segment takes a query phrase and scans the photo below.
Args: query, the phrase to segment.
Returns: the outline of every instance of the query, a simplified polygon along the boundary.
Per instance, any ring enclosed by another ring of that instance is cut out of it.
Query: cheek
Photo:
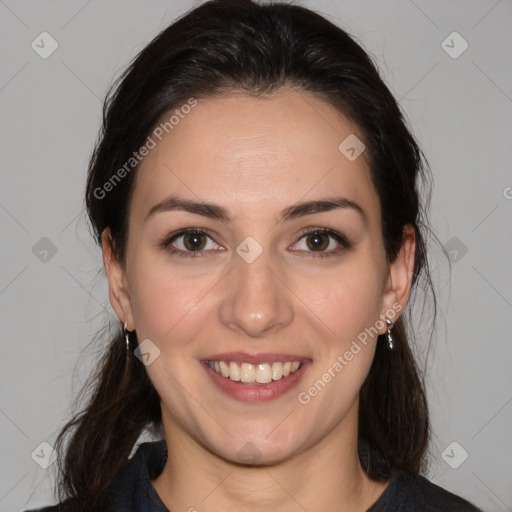
[[[340,341],[354,335],[358,329],[364,329],[369,324],[374,324],[378,318],[382,301],[382,293],[379,285],[380,279],[379,270],[371,260],[356,256],[344,266],[340,266],[336,271],[322,275],[300,277],[300,297],[306,306],[314,312],[329,327],[329,331],[337,337]]]
[[[131,301],[136,329],[138,334],[147,338],[158,340],[162,343],[172,339],[174,345],[182,339],[185,334],[188,339],[193,335],[194,325],[199,325],[197,319],[207,303],[204,299],[212,285],[210,279],[181,272],[168,262],[153,258],[138,257],[131,270],[132,279],[130,283]]]
[[[318,332],[322,331],[321,341],[316,347],[317,365],[308,382],[308,386],[313,386],[310,397],[322,394],[326,401],[321,399],[316,402],[318,406],[328,404],[327,396],[339,396],[338,407],[351,403],[367,375],[373,360],[377,338],[376,323],[379,319],[382,302],[382,293],[379,285],[380,269],[370,257],[360,254],[330,276],[317,277],[314,281],[303,278],[301,296],[307,297],[307,306],[315,313],[309,317],[320,319]],[[331,390],[323,393],[323,385]],[[309,395],[308,390],[303,389]]]

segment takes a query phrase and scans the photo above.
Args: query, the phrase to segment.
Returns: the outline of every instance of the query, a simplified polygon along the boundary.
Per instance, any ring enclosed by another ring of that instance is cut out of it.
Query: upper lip
[[[251,354],[243,352],[231,352],[227,353],[223,353],[205,357],[203,361],[227,361],[232,362],[256,364],[293,361],[303,362],[311,359],[310,357],[302,355],[278,353],[265,353]]]

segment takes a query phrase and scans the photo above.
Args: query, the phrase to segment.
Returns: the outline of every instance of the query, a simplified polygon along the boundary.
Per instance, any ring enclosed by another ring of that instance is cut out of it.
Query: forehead
[[[365,153],[351,161],[339,147],[343,140],[361,140],[362,136],[357,127],[332,106],[304,91],[283,90],[266,97],[252,97],[242,93],[196,100],[198,104],[186,113],[173,119],[174,123],[158,133],[160,138],[152,134],[155,145],[137,170],[132,208],[142,215],[168,194],[177,193],[195,200],[211,201],[248,209],[252,206],[260,212],[281,209],[296,201],[337,193],[369,206],[377,198],[371,182]]]

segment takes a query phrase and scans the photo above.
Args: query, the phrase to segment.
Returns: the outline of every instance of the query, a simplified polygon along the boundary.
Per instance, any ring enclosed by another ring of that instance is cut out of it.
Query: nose
[[[294,312],[292,301],[292,294],[286,284],[286,277],[274,261],[272,266],[265,249],[255,261],[248,263],[236,254],[234,258],[234,267],[228,275],[224,284],[224,292],[219,310],[220,321],[230,329],[239,329],[247,336],[254,338],[262,337],[287,325],[293,320]]]

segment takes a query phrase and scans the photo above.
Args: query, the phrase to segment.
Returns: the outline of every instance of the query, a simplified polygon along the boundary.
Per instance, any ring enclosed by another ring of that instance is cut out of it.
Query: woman
[[[248,0],[206,2],[169,26],[138,55],[106,102],[102,132],[90,164],[86,194],[87,210],[103,253],[111,303],[124,330],[112,340],[92,380],[88,406],[65,426],[58,437],[61,505],[42,510],[162,511],[205,510],[477,511],[474,505],[421,477],[429,438],[429,417],[424,388],[408,343],[411,335],[402,315],[421,277],[430,286],[425,239],[428,229],[417,189],[429,181],[428,165],[404,122],[400,109],[366,53],[343,31],[307,8],[283,4],[259,5]],[[142,443],[128,459],[140,435],[145,431],[164,434],[161,441]],[[73,432],[64,451],[64,437]]]

